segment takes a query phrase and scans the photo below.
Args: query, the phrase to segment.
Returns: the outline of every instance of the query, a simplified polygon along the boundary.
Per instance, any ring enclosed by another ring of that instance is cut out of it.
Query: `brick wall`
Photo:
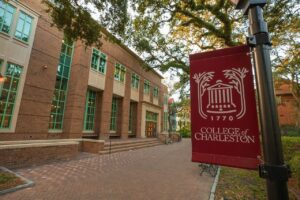
[[[298,117],[297,112],[299,108],[297,108],[297,103],[295,98],[291,92],[291,86],[287,80],[278,80],[276,81],[275,82],[275,94],[277,99],[277,103],[278,117],[280,125],[292,125],[292,126],[296,125]]]
[[[280,125],[290,125],[294,126],[296,123],[297,117],[296,102],[296,101],[292,95],[281,95],[281,103],[280,103],[277,105],[279,120]]]
[[[71,145],[50,146],[40,147],[30,147],[24,148],[4,149],[0,149],[0,165],[11,169],[13,168],[17,168],[43,164],[50,162],[66,160],[72,159],[77,155],[78,151],[78,144]]]

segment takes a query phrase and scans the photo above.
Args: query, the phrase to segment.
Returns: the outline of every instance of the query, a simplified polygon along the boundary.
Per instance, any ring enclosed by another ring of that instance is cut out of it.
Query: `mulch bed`
[[[24,181],[20,178],[16,176],[12,173],[5,171],[4,172],[1,168],[0,170],[0,191],[2,191],[13,188],[17,186],[25,184],[25,181]]]

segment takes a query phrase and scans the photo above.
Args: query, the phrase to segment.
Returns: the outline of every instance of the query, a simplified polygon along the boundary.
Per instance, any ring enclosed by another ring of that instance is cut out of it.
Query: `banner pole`
[[[271,44],[269,38],[267,27],[267,23],[264,21],[262,7],[259,5],[253,5],[248,8],[247,12],[250,26],[249,29],[251,35],[248,39],[249,46],[253,47],[253,51],[256,75],[257,86],[259,97],[259,101],[261,125],[262,137],[263,143],[264,161],[265,163],[260,166],[260,175],[262,178],[266,178],[268,197],[271,200],[288,200],[288,196],[287,181],[290,174],[289,168],[284,165],[282,146],[276,106],[274,92],[270,56]]]

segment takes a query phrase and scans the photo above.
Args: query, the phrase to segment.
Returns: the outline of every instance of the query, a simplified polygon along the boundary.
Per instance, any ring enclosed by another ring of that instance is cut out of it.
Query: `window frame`
[[[146,121],[149,122],[153,122],[158,123],[158,116],[159,114],[154,112],[148,111],[146,111]]]
[[[97,92],[89,89],[87,90],[86,99],[85,109],[84,118],[84,123],[83,130],[86,131],[92,131],[94,132],[95,125],[96,109],[97,96]],[[90,119],[92,120],[87,120]]]
[[[115,97],[112,98],[111,110],[111,114],[110,129],[111,132],[116,132],[117,130],[117,122],[118,108],[119,110],[118,105],[119,102],[118,99]]]
[[[93,48],[92,51],[92,55],[91,59],[90,68],[94,71],[98,72],[102,74],[106,74],[107,62],[107,55],[103,53],[103,52],[95,48]],[[104,59],[105,61],[105,65],[103,67],[100,65],[101,61],[101,59]],[[93,63],[94,54],[96,57],[97,55],[97,64]],[[96,68],[93,67],[94,64],[94,66],[96,65]],[[102,68],[103,70],[103,71],[101,70]]]
[[[49,132],[62,132],[63,128],[65,110],[66,102],[67,102],[68,84],[70,77],[71,70],[74,50],[74,42],[64,39],[62,43],[60,54],[59,63],[57,69],[56,77],[55,88],[51,105],[50,117],[48,125],[48,128]],[[65,73],[65,71],[66,69],[67,73],[67,77]],[[68,56],[70,58],[67,60]],[[61,124],[58,126],[56,125]],[[71,44],[68,43],[71,42]],[[54,118],[54,120],[51,119]]]
[[[14,9],[13,12],[14,13],[11,13],[9,12],[12,16],[11,17],[11,18],[9,26],[9,30],[10,31],[6,32],[2,30],[3,28],[3,26],[5,22],[5,17],[3,22],[0,26],[0,33],[6,34],[9,35],[11,34],[13,22],[15,17],[15,14],[17,10],[17,8],[9,3],[2,0],[0,0],[3,4],[4,5],[5,5],[4,14],[3,16],[5,16],[5,15],[8,11],[7,8],[9,6]]]
[[[139,89],[140,76],[133,72],[131,78],[131,87],[135,89]]]
[[[163,119],[164,123],[164,131],[168,131],[168,112],[164,112],[164,121]]]
[[[114,80],[116,80],[123,83],[125,82],[126,71],[126,67],[123,65],[119,63],[116,63],[115,66],[114,76]]]
[[[159,90],[157,86],[156,85],[153,89],[153,97],[158,98],[159,94]]]
[[[146,80],[145,78],[144,85],[144,94],[145,94],[149,95],[150,93],[150,85],[151,85],[149,80]]]
[[[15,28],[13,37],[17,40],[22,42],[26,43],[26,44],[30,42],[31,38],[32,28],[34,19],[35,18],[25,12],[21,10],[20,10],[18,14],[18,17],[16,22],[16,26]],[[26,22],[27,17],[31,19],[30,26],[28,34],[28,37],[27,41],[23,40],[22,38],[24,34],[24,31],[25,27],[27,20]],[[25,18],[23,22],[24,23],[22,27],[21,38],[20,38],[17,36],[16,35],[17,32],[21,32],[17,30],[21,14],[24,14]]]
[[[166,95],[164,95],[164,105],[168,105],[168,96]]]
[[[128,127],[128,132],[132,133],[133,119],[132,121],[133,117],[133,106],[130,102],[129,115],[129,120],[128,124],[129,122]]]
[[[0,117],[0,130],[10,130],[12,127],[12,123],[14,116],[15,109],[18,96],[18,92],[23,73],[24,67],[20,65],[11,62],[7,62],[6,65],[4,74],[5,80],[3,84],[1,84],[0,91],[0,102],[4,102],[4,108],[3,112]],[[17,77],[15,73],[8,76],[9,72],[8,71],[10,68],[10,66],[15,66],[13,67],[18,68],[19,72],[18,76]],[[4,64],[4,60],[0,59],[0,69],[2,72],[2,68]],[[4,126],[5,120],[7,116],[9,119],[8,126]],[[7,95],[4,101],[2,101],[3,95],[3,91],[6,91]],[[10,109],[10,114],[7,114],[7,112],[8,106],[12,106]],[[9,87],[7,90],[5,87],[6,83],[8,83]],[[15,83],[15,87],[16,88],[12,89],[14,85]],[[10,100],[12,96],[13,100]]]

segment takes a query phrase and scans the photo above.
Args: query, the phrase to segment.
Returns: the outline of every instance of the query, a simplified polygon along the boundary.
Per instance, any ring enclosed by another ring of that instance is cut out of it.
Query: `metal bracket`
[[[236,6],[236,9],[240,9],[243,10],[244,15],[247,15],[248,13],[248,11],[250,7],[259,6],[263,8],[267,2],[266,0],[238,0],[238,2]]]
[[[271,46],[272,44],[271,45],[269,34],[265,33],[258,33],[258,34],[247,37],[247,45],[251,47],[256,47],[258,45],[266,45]]]
[[[290,168],[289,165],[274,165],[262,164],[260,165],[259,166],[259,175],[261,178],[273,180],[287,181],[291,176],[292,173]]]

